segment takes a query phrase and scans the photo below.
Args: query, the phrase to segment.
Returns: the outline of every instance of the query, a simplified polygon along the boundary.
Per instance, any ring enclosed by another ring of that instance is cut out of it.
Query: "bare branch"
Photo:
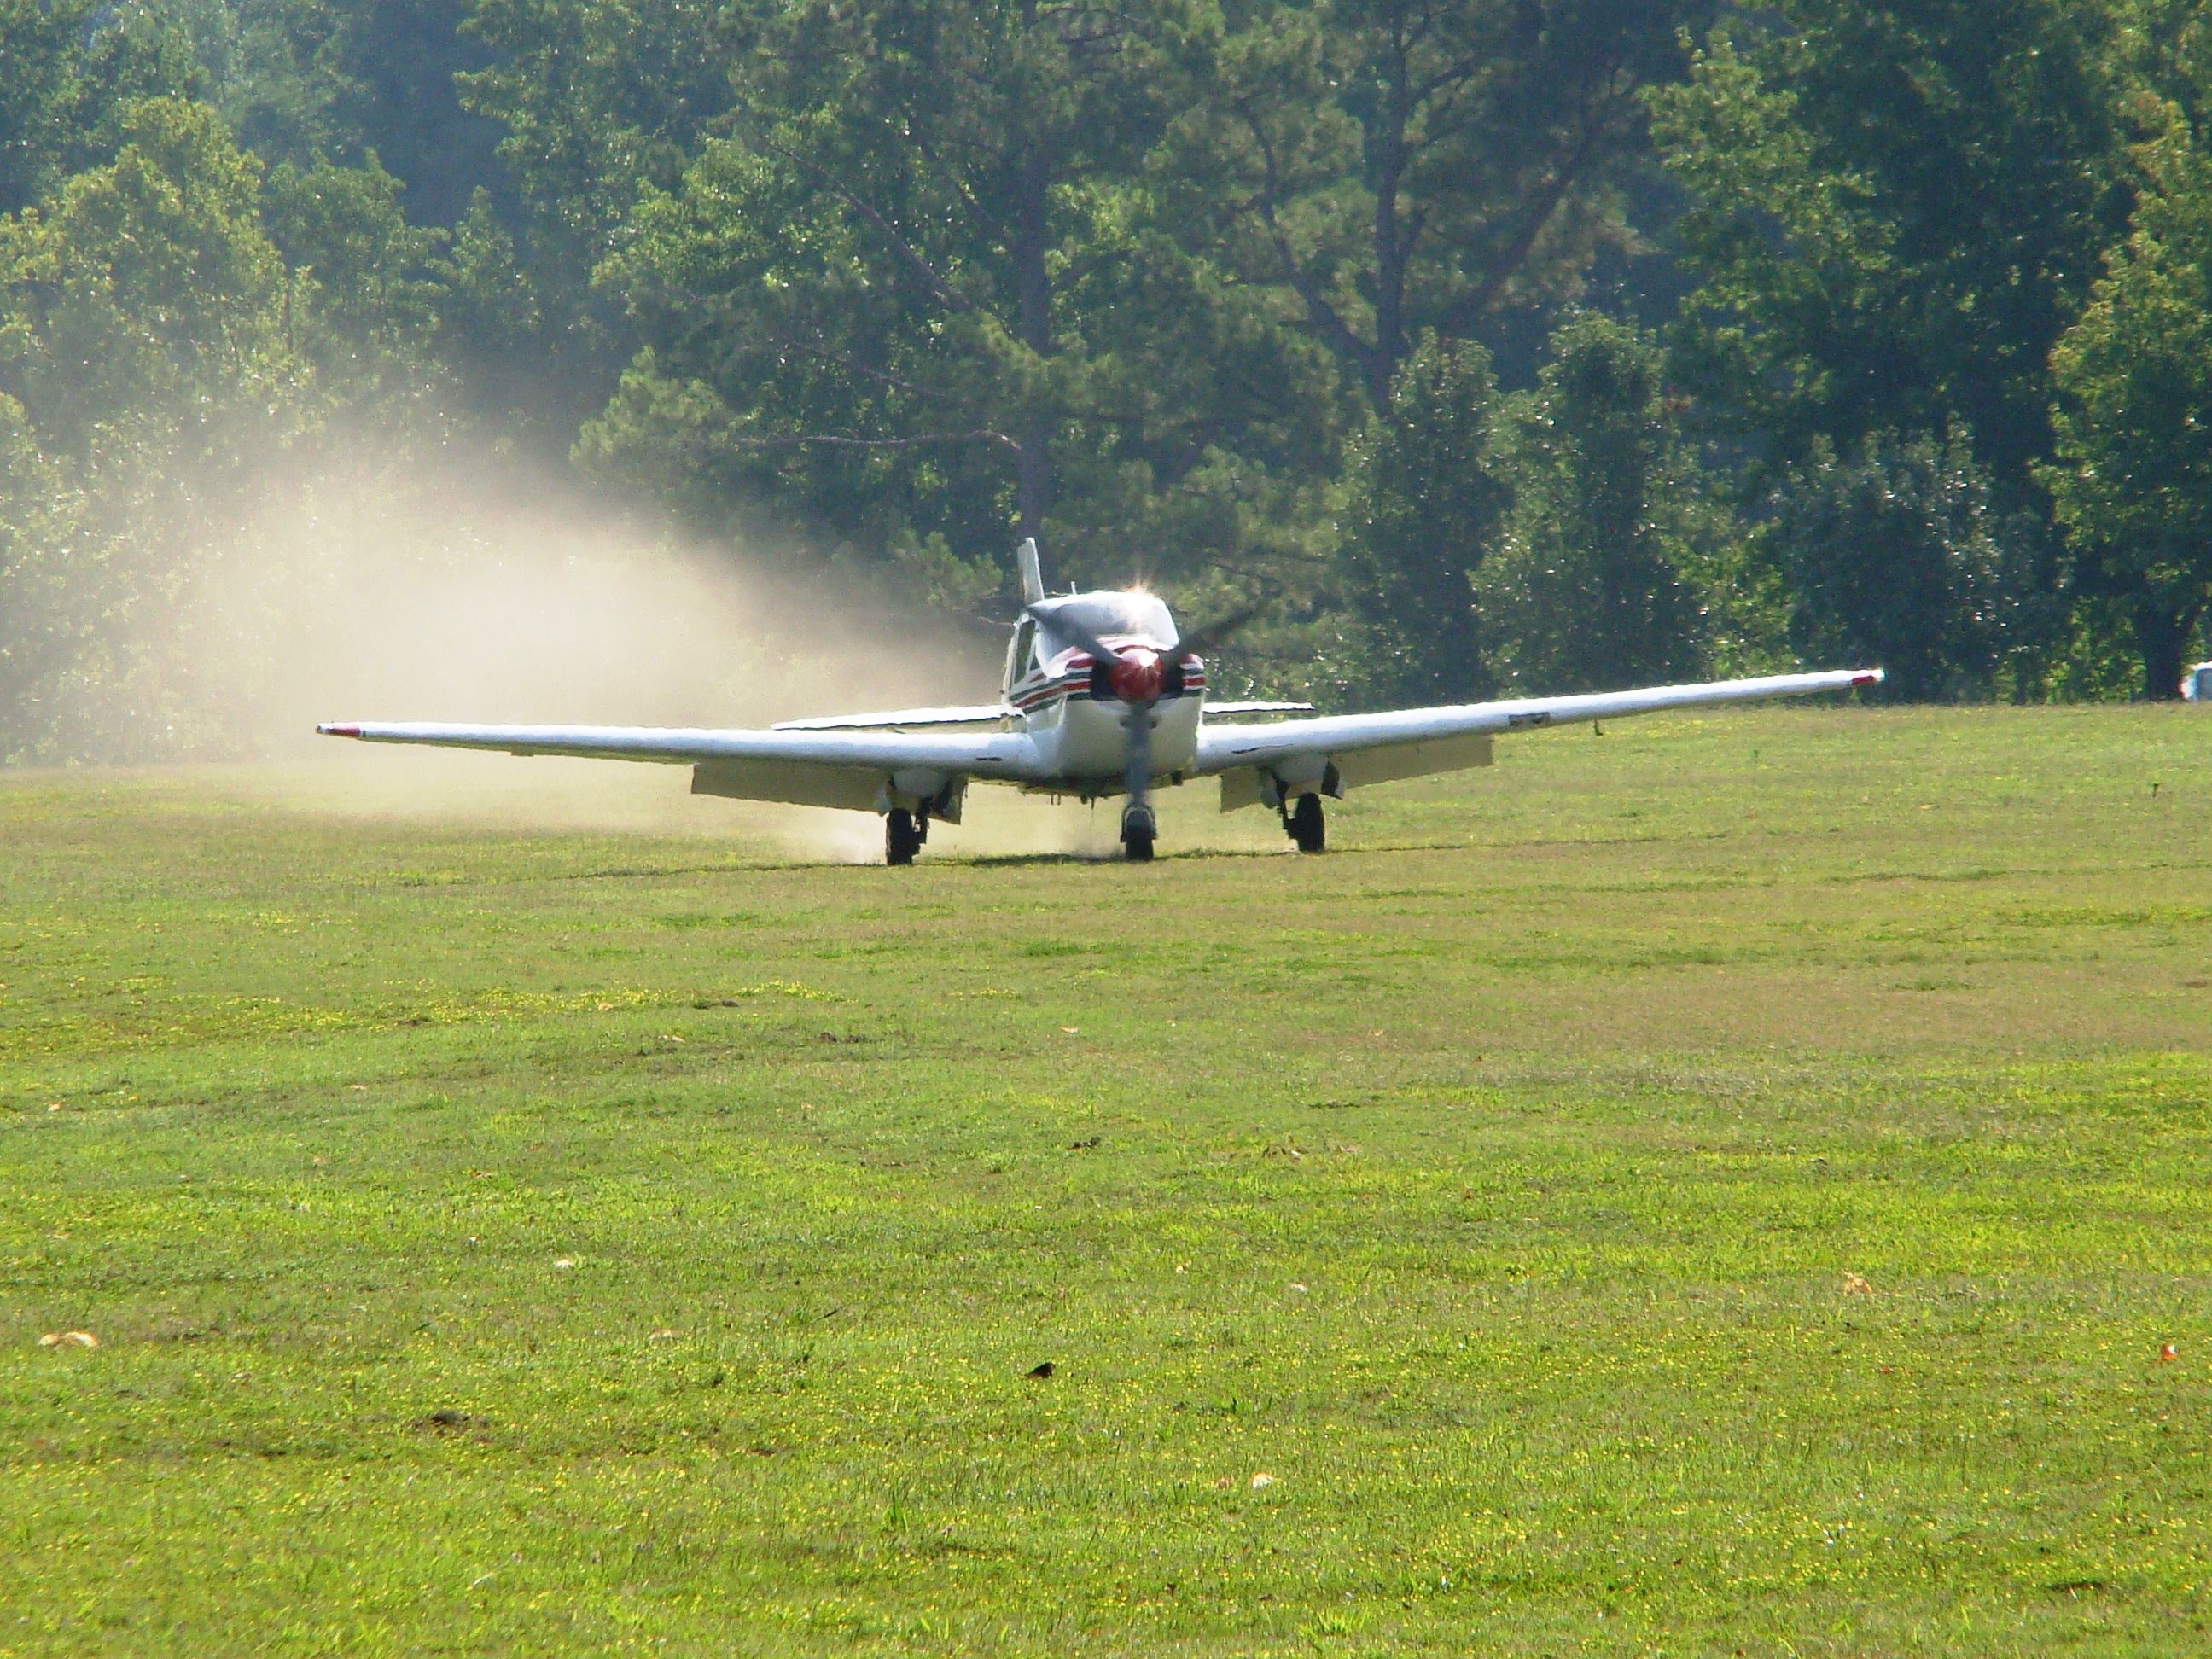
[[[835,434],[794,434],[775,437],[732,439],[733,446],[743,450],[766,451],[813,447],[863,450],[902,449],[939,445],[982,442],[1012,450],[1018,450],[1017,441],[1005,434],[984,428],[966,432],[921,434],[903,438],[866,439]]]
[[[841,368],[886,388],[921,395],[923,389],[915,383],[873,367],[852,354],[786,335],[781,337],[783,349],[793,354]]]
[[[1611,116],[1626,100],[1618,94],[1607,95],[1590,114],[1573,151],[1561,161],[1536,193],[1516,234],[1498,256],[1488,262],[1487,273],[1477,288],[1452,305],[1439,320],[1439,331],[1449,337],[1461,334],[1489,310],[1506,285],[1521,269],[1569,195],[1581,181],[1611,123]]]
[[[1224,558],[1218,554],[1208,561],[1208,568],[1211,573],[1241,577],[1257,582],[1268,583],[1277,579],[1277,573]],[[1289,548],[1274,550],[1272,556],[1279,561],[1320,568],[1328,568],[1334,562],[1331,555],[1312,554]]]
[[[1480,66],[1471,59],[1412,85],[1412,97],[1415,105],[1425,105],[1439,94],[1449,90],[1455,91],[1476,77]]]

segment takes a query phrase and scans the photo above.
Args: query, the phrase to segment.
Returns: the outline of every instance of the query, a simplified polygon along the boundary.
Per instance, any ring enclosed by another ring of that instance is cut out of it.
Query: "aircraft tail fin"
[[[1033,605],[1042,602],[1047,596],[1042,576],[1038,550],[1034,537],[1023,540],[1017,552],[1023,599],[1024,605]]]

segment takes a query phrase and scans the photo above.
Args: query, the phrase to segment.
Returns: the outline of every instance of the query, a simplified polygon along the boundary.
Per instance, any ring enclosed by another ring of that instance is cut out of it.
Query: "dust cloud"
[[[200,714],[229,731],[239,750],[274,761],[257,792],[317,812],[761,837],[806,857],[880,857],[882,829],[873,816],[757,805],[690,797],[686,768],[398,749],[315,737],[318,721],[401,720],[753,726],[804,714],[991,701],[997,695],[1000,645],[988,627],[932,618],[881,585],[798,551],[700,544],[593,501],[572,484],[476,457],[439,466],[383,463],[271,483],[264,508],[210,563],[212,575],[167,649]],[[1028,845],[1073,849],[1082,836],[1072,827]]]
[[[362,744],[316,736],[318,723],[394,720],[757,727],[800,715],[992,702],[998,693],[1004,629],[922,610],[888,580],[768,536],[688,540],[652,514],[626,512],[562,472],[452,450],[426,465],[422,447],[329,442],[295,465],[256,474],[247,505],[171,527],[167,544],[191,555],[122,645],[135,666],[127,700],[76,695],[70,721],[88,752],[132,763],[222,762],[194,771],[195,784],[261,807],[352,819],[715,837],[774,859],[875,861],[884,854],[876,816],[692,796],[687,766],[548,758]],[[930,855],[1115,857],[1118,812],[981,785],[970,789],[964,825],[933,825]],[[1180,848],[1246,846],[1252,826],[1217,817],[1211,788],[1169,791],[1161,803]]]

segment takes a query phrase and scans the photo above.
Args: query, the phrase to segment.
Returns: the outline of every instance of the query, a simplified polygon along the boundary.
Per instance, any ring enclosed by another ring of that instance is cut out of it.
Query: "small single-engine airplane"
[[[1033,539],[1018,550],[1025,608],[1009,646],[1000,703],[802,720],[761,730],[387,723],[324,724],[319,732],[374,742],[691,764],[693,793],[878,812],[885,817],[887,862],[911,864],[934,818],[958,824],[971,781],[1087,801],[1125,794],[1120,838],[1130,860],[1151,860],[1157,836],[1151,791],[1202,777],[1218,778],[1223,812],[1261,804],[1276,811],[1298,851],[1318,854],[1326,845],[1322,799],[1366,784],[1491,764],[1495,734],[1673,708],[1839,690],[1880,682],[1881,669],[1788,675],[1601,694],[1251,723],[1217,717],[1312,714],[1310,703],[1206,702],[1203,655],[1255,614],[1249,610],[1181,635],[1162,600],[1141,589],[1047,595]]]

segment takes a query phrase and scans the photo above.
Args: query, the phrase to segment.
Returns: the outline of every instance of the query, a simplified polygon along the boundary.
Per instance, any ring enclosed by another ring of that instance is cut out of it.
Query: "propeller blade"
[[[1127,734],[1125,783],[1133,807],[1145,806],[1151,780],[1151,747],[1152,712],[1157,704],[1152,700],[1131,707],[1126,723]]]
[[[1117,660],[1117,653],[1102,641],[1075,617],[1064,612],[1047,612],[1036,606],[1026,608],[1024,614],[1048,630],[1073,641],[1092,657],[1095,661],[1109,666]]]
[[[1266,606],[1256,603],[1241,608],[1186,634],[1164,653],[1164,661],[1176,663],[1191,655],[1203,656],[1226,641],[1259,616]]]

